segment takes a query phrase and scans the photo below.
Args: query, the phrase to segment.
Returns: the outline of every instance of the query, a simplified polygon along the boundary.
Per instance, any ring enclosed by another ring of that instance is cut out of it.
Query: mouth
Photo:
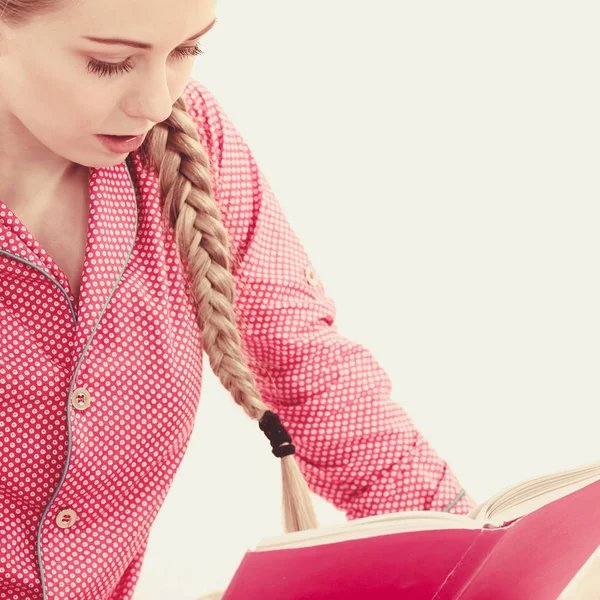
[[[106,134],[98,134],[97,137],[108,150],[120,154],[137,150],[143,144],[146,134],[136,135],[130,135],[118,136]]]
[[[99,134],[101,135],[105,135],[105,136],[117,138],[122,139],[127,139],[136,138],[136,137],[145,135],[146,131],[141,133],[136,133],[123,135],[105,134]]]

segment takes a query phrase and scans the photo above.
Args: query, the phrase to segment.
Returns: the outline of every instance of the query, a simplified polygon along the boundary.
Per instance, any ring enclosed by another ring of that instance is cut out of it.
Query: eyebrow
[[[87,36],[80,36],[83,38],[96,42],[106,44],[116,44],[125,45],[137,48],[146,49],[153,49],[152,44],[119,38],[106,38]],[[206,27],[186,40],[186,41],[190,41],[205,34],[214,27],[218,19],[216,18]]]

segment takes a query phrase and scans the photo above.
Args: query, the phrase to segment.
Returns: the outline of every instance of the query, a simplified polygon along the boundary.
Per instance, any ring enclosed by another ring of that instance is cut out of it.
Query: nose
[[[166,120],[171,114],[173,105],[177,99],[171,92],[176,88],[168,80],[168,76],[164,69],[155,69],[150,72],[145,72],[143,77],[134,82],[129,100],[129,104],[127,112],[129,117],[133,119],[136,118],[147,122],[158,123]]]

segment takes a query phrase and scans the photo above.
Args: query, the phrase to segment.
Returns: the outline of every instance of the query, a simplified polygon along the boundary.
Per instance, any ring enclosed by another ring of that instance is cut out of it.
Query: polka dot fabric
[[[79,303],[75,299],[64,274],[14,214],[0,201],[0,423],[0,600],[131,600],[144,558],[150,530],[188,446],[200,396],[202,376],[201,339],[171,230],[163,234],[157,178],[144,169],[136,152],[114,167],[89,170],[90,213]],[[443,460],[436,455],[401,408],[390,400],[391,381],[367,349],[342,337],[334,326],[335,308],[249,150],[210,92],[191,78],[183,94],[210,157],[215,196],[232,241],[238,297],[236,310],[244,344],[264,398],[278,413],[295,440],[299,464],[312,489],[354,518],[398,510],[444,510],[465,513],[474,505]]]
[[[392,381],[366,348],[343,337],[334,324],[336,310],[301,243],[290,226],[267,181],[259,169],[251,151],[211,93],[197,81],[190,86],[191,109],[201,128],[208,132],[211,161],[215,166],[217,186],[216,195],[231,241],[237,290],[236,310],[245,348],[264,400],[277,412],[294,440],[299,465],[312,490],[344,511],[349,519],[402,510],[435,510],[463,514],[475,506],[473,499],[462,489],[448,465],[436,453],[401,407],[390,399]]]

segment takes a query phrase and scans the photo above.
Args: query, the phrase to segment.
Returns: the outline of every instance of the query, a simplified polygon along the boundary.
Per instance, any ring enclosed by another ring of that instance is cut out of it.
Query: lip
[[[96,135],[104,146],[105,148],[114,153],[121,154],[131,152],[137,150],[142,144],[146,134],[143,134],[129,137],[121,136],[115,136],[100,134]]]
[[[128,138],[140,136],[144,135],[148,132],[141,132],[141,133],[121,134],[98,134],[100,135],[104,135],[112,137],[119,137]]]

